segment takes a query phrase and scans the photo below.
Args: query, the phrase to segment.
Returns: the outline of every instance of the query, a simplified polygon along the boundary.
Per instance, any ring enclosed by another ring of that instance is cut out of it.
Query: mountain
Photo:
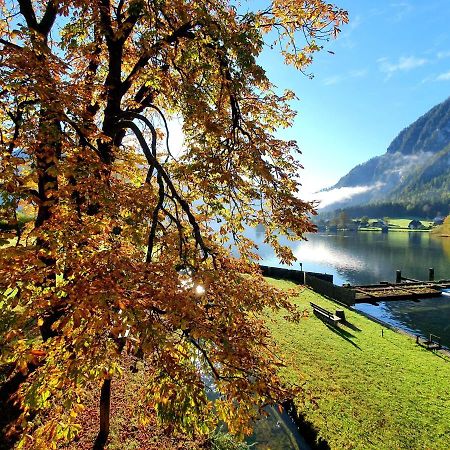
[[[450,97],[447,100],[437,105],[406,128],[392,141],[385,154],[373,158],[366,162],[355,167],[332,187],[324,190],[325,197],[340,199],[332,203],[328,201],[322,210],[326,211],[354,207],[359,210],[362,205],[368,209],[384,204],[389,205],[395,204],[406,210],[420,210],[428,216],[438,213],[447,213],[450,202]]]

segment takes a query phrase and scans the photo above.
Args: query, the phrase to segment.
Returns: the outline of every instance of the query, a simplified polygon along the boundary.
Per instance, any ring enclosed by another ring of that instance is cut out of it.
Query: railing
[[[310,287],[316,292],[346,305],[351,306],[355,304],[355,292],[350,289],[334,285],[334,284],[326,280],[320,279],[313,275],[306,273],[305,276],[305,284]]]
[[[305,276],[313,276],[316,278],[332,283],[333,281],[333,275],[321,273],[311,272],[307,272],[300,270],[289,269],[283,268],[260,265],[260,268],[264,276],[289,280],[294,281],[300,284],[304,284],[305,280]]]

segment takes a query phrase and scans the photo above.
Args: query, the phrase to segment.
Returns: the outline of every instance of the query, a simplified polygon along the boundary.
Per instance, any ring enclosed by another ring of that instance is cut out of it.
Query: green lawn
[[[409,337],[384,328],[384,337],[381,336],[381,326],[356,313],[345,310],[347,318],[353,328],[340,326],[340,332],[330,328],[312,314],[309,302],[312,301],[333,312],[337,305],[307,289],[293,299],[298,306],[309,311],[311,316],[297,324],[287,323],[280,314],[271,316],[269,327],[287,361],[287,366],[282,373],[284,379],[303,386],[305,394],[295,399],[297,407],[319,432],[319,436],[325,439],[332,449],[387,449],[450,449],[450,363],[448,359],[418,347]],[[285,281],[269,280],[280,288],[291,288],[295,285]]]
[[[388,225],[394,226],[396,227],[403,228],[407,229],[409,224],[410,223],[412,219],[394,218],[389,218],[388,221]],[[424,219],[420,219],[420,221],[425,227],[429,227],[433,225],[433,222]]]
[[[425,229],[411,230],[408,227],[408,226],[412,219],[394,218],[388,218],[386,223],[388,224],[390,233],[391,231],[399,232],[428,232],[431,230],[427,228],[432,226],[434,222],[423,219],[419,221],[426,227]],[[371,227],[366,227],[362,228],[359,228],[358,231],[381,231],[381,228]],[[380,219],[373,218],[369,220],[369,224]]]
[[[15,243],[16,239],[12,238],[4,238],[0,237],[0,249],[8,247],[14,244],[12,243]]]

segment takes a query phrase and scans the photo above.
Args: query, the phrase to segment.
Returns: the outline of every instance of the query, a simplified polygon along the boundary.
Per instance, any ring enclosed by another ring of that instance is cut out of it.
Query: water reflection
[[[250,444],[252,449],[259,450],[310,450],[311,448],[300,434],[298,429],[291,417],[289,416],[284,408],[280,411],[277,407],[270,407],[266,409],[268,415],[265,419],[257,421],[254,427],[254,432],[252,436],[247,439],[247,443]]]
[[[294,421],[287,412],[285,408],[280,408],[276,406],[267,406],[265,409],[267,416],[261,416],[253,425],[253,434],[246,439],[246,441],[252,449],[259,450],[312,450],[300,433],[298,428]],[[219,394],[216,389],[213,377],[207,373],[203,373],[202,378],[205,384],[206,392],[208,399],[215,401],[219,398]],[[227,428],[225,424],[221,423],[218,428],[226,432]]]
[[[450,279],[450,238],[437,238],[428,233],[406,232],[393,232],[385,234],[379,233],[361,233],[309,234],[306,242],[293,243],[284,238],[282,244],[289,245],[305,270],[329,273],[333,274],[335,283],[367,284],[382,281],[395,281],[395,271],[399,268],[404,276],[425,280],[428,276],[428,268],[434,267],[436,279]],[[410,331],[426,334],[432,333],[441,337],[444,345],[450,346],[450,296],[445,296],[435,299],[426,299],[419,302],[406,301],[386,302],[377,307],[364,304],[357,306],[362,310],[393,325],[400,326]],[[256,241],[259,247],[259,253],[263,259],[262,264],[277,266],[281,266],[270,247],[262,242],[264,237],[263,232],[252,230],[247,234]]]

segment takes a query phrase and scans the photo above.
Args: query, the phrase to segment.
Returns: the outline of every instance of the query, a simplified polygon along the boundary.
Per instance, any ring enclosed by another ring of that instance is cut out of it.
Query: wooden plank
[[[362,293],[370,297],[377,297],[372,294],[371,294],[365,290],[360,288],[356,288],[352,289],[358,292]]]
[[[384,301],[407,300],[418,301],[419,298],[435,297],[442,295],[441,291],[431,288],[431,285],[424,284],[411,286],[408,282],[408,286],[395,284],[387,286],[375,286],[357,287],[359,288],[351,287],[355,292],[355,301],[358,303],[378,301]]]

